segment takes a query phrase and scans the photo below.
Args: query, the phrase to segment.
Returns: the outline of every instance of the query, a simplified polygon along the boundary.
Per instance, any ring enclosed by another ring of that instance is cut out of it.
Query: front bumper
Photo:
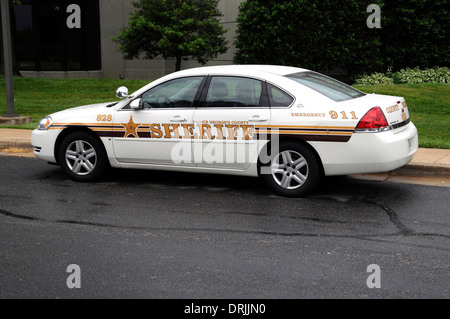
[[[55,152],[55,147],[57,138],[61,130],[54,130],[50,129],[48,130],[35,130],[32,132],[31,143],[34,149],[34,155],[39,159],[49,162],[53,163],[57,163]]]

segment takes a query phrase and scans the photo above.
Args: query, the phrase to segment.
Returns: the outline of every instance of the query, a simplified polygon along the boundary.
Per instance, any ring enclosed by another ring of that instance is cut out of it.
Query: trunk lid
[[[399,97],[383,95],[373,94],[369,94],[364,97],[365,101],[369,106],[374,107],[380,107],[384,114],[389,124],[393,130],[399,132],[405,129],[407,124],[410,122],[410,116],[408,108],[405,100],[403,97]]]

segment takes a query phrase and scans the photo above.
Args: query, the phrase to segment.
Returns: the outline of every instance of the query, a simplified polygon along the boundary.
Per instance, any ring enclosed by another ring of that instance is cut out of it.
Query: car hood
[[[50,115],[54,121],[61,122],[59,121],[70,122],[82,122],[86,121],[90,122],[94,121],[96,116],[106,114],[111,114],[116,110],[110,105],[114,105],[118,102],[110,102],[106,103],[101,103],[76,107],[54,113]]]

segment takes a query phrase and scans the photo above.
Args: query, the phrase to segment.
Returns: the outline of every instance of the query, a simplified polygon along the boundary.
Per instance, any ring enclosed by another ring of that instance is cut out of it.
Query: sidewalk
[[[32,130],[8,129],[4,129],[0,128],[0,151],[6,149],[22,149],[32,151],[31,138]]]
[[[403,181],[407,182],[414,178],[424,179],[425,178],[438,179],[430,182],[432,185],[449,186],[450,176],[450,149],[430,149],[420,148],[414,158],[408,165],[391,172],[379,174],[365,174],[354,176],[356,178],[383,180]],[[31,142],[32,130],[4,129],[0,129],[0,155],[5,155],[33,157]]]

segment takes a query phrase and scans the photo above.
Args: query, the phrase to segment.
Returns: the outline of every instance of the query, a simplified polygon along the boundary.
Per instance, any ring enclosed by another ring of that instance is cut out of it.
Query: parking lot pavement
[[[58,168],[34,159],[0,156],[0,266],[1,270],[0,299],[13,298],[84,299],[88,298],[183,299],[234,299],[241,303],[248,299],[339,299],[450,298],[450,287],[448,283],[450,225],[448,189],[440,187],[356,180],[343,177],[328,177],[318,190],[306,198],[285,198],[273,194],[256,178],[218,175],[149,171],[115,170],[101,181],[94,183],[77,183],[67,178]],[[72,288],[75,269],[71,266],[78,266],[80,288]],[[182,306],[176,317],[185,317]],[[268,306],[268,312],[276,309]]]

